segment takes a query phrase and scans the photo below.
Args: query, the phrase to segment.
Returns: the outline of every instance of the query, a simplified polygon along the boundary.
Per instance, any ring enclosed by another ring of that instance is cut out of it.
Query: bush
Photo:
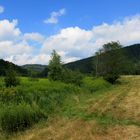
[[[16,72],[12,70],[9,70],[6,75],[5,80],[4,78],[5,84],[6,87],[16,86],[20,84],[20,79],[16,76]]]
[[[102,77],[107,81],[112,84],[114,84],[119,77],[119,75],[115,74],[107,74]]]
[[[41,117],[40,113],[33,109],[30,105],[23,103],[22,103],[18,105],[4,106],[4,108],[1,108],[0,117],[0,123],[2,130],[6,131],[7,132],[16,132],[21,130],[25,130],[25,129],[30,127],[36,122],[38,122]]]
[[[62,80],[60,81],[67,83],[74,84],[80,86],[81,86],[83,78],[83,75],[78,71],[73,71],[68,69],[64,69],[63,71]]]
[[[15,87],[11,88],[6,88],[0,89],[0,102],[7,104],[13,103],[17,104],[21,102],[23,99],[23,97],[21,93],[18,93],[20,92],[16,89],[18,88],[13,88]]]
[[[86,77],[85,79],[84,77],[83,84],[84,89],[85,89],[91,92],[92,93],[93,93],[100,90],[104,90],[110,87],[112,85],[103,79],[101,78],[96,78],[94,79],[90,77]]]

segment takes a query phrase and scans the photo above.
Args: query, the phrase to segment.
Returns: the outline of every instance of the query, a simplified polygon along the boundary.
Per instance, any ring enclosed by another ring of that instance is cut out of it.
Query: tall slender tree
[[[51,55],[51,60],[49,61],[48,70],[49,68],[48,77],[51,81],[52,80],[56,81],[57,80],[61,80],[62,76],[62,71],[63,71],[62,67],[61,58],[55,50],[54,49]]]

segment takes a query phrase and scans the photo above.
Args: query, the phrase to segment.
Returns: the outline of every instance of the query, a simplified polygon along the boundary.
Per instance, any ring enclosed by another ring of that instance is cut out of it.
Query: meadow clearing
[[[116,84],[112,85],[100,78],[85,77],[83,80],[83,84],[80,87],[72,84],[66,84],[59,82],[50,81],[47,79],[36,79],[21,77],[21,85],[17,86],[18,87],[6,88],[4,87],[2,77],[0,84],[0,121],[1,127],[0,139],[24,140],[64,140],[68,139],[73,140],[129,140],[139,140],[140,136],[140,76],[122,76]],[[19,119],[13,119],[17,117]]]

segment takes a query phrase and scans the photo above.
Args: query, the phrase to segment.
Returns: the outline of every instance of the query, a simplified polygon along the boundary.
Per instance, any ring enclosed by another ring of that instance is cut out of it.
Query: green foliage
[[[139,71],[137,66],[139,62],[140,58],[140,44],[136,44],[132,45],[129,46],[125,47],[124,47],[121,49],[123,53],[125,56],[125,61],[128,61],[126,67],[122,69],[122,74],[127,74],[125,75],[132,74],[140,74],[140,71]],[[78,70],[83,73],[88,74],[94,73],[95,76],[96,72],[96,67],[97,57],[95,56],[91,57],[89,57],[84,59],[69,63],[64,65],[66,67],[73,70]],[[127,67],[127,66],[129,63],[129,67]],[[129,62],[130,63],[132,64],[130,66]]]
[[[79,98],[82,98],[82,96],[85,100],[85,96],[89,96],[92,95],[87,93],[89,93],[98,91],[103,90],[109,87],[111,85],[105,81],[101,78],[93,79],[89,77],[83,79],[82,82],[82,86],[78,86],[72,83],[73,84],[69,84],[62,82],[58,81],[54,81],[46,79],[40,79],[37,81],[32,82],[34,81],[29,80],[29,78],[22,77],[21,79],[21,83],[19,86],[15,87],[9,87],[7,88],[3,86],[0,90],[0,129],[6,132],[15,132],[25,130],[25,129],[30,127],[39,121],[43,119],[60,114],[63,112],[63,109],[67,108],[67,114],[71,114],[75,113],[70,111],[73,109],[66,105],[69,101],[75,103],[75,100],[72,98],[76,96]],[[0,81],[2,80],[1,78]]]
[[[0,88],[4,87],[4,77],[0,77]]]
[[[135,74],[138,75],[140,74],[140,60],[135,66]]]
[[[64,65],[65,67],[74,71],[77,71],[78,69],[79,72],[88,74],[92,73],[92,72],[94,69],[93,65],[92,67],[93,63],[93,59],[95,59],[95,57],[89,57],[81,60],[79,60],[72,62],[68,63]]]
[[[51,59],[48,66],[49,71],[48,76],[49,79],[52,80],[56,81],[57,80],[61,80],[62,72],[62,66],[61,62],[60,57],[54,49],[52,53]]]
[[[86,77],[85,79],[84,77],[83,84],[84,89],[85,89],[91,92],[92,93],[96,92],[97,91],[104,90],[110,87],[111,86],[110,83],[109,83],[101,78],[95,78],[95,79],[90,77]]]
[[[40,79],[38,82],[34,81],[35,82],[28,81],[24,81],[26,82],[21,84],[23,84],[22,87],[18,87],[19,92],[23,99],[23,100],[32,105],[32,102],[34,102],[45,112],[51,114],[58,111],[62,105],[64,101],[67,96],[76,92],[80,89],[74,85],[62,83],[59,81],[51,81],[47,79]],[[27,87],[28,85],[28,89]],[[24,87],[26,88],[23,88]]]
[[[82,74],[78,71],[74,71],[67,69],[63,67],[62,66],[61,62],[60,57],[56,52],[55,49],[52,54],[52,56],[48,66],[49,71],[48,76],[49,79],[55,81],[61,81],[65,83],[69,83],[78,85],[79,87],[82,83],[82,78],[83,78]]]
[[[35,77],[29,77],[28,79],[33,82],[35,81],[39,81],[39,79]]]
[[[10,67],[12,66],[13,70],[17,72],[15,73],[19,73],[18,74],[23,76],[27,76],[28,72],[27,70],[10,62],[6,61],[5,61],[2,59],[0,59],[0,76],[5,76],[7,71],[9,68]]]
[[[80,86],[82,85],[83,75],[84,74],[82,74],[78,71],[73,71],[69,69],[65,69],[67,68],[63,69],[63,73],[61,81],[65,83],[69,83],[74,84]]]
[[[16,104],[20,103],[22,100],[23,99],[22,96],[16,88],[12,87],[13,88],[4,88],[0,89],[0,102],[7,104],[15,103]]]
[[[22,68],[26,69],[30,72],[31,71],[38,73],[42,72],[45,68],[46,66],[47,65],[36,64],[25,64],[27,65],[23,65]]]
[[[121,52],[121,47],[122,47],[119,42],[112,42],[110,43],[104,44],[102,49],[97,53],[96,52],[97,56],[96,73],[97,74],[100,76],[103,76],[104,79],[113,84],[119,77],[119,76],[121,72],[122,67],[124,66],[123,55],[122,50]]]
[[[4,80],[5,82],[5,86],[7,87],[16,86],[20,84],[20,79],[16,76],[16,72],[12,69],[9,69],[7,72],[6,76]]]
[[[114,83],[119,77],[119,75],[117,74],[110,74],[108,73],[104,75],[103,78],[107,81],[113,84],[114,84]]]
[[[38,76],[38,72],[34,71],[29,70],[31,71],[29,71],[29,76],[32,78],[37,78]]]
[[[0,123],[2,130],[6,131],[7,132],[15,132],[21,130],[23,130],[32,126],[34,123],[39,121],[40,115],[40,114],[29,105],[24,103],[20,103],[22,104],[16,105],[12,104],[8,106],[2,106],[4,107],[0,109]]]

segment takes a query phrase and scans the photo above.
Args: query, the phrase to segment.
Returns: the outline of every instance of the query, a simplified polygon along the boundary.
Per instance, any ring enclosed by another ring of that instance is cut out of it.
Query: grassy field
[[[84,78],[83,85],[80,87],[74,86],[76,85],[65,84],[58,82],[51,82],[46,79],[33,80],[26,78],[22,78],[21,85],[15,88],[9,89],[4,89],[3,83],[1,77],[0,86],[1,91],[0,93],[5,92],[4,96],[0,97],[2,103],[0,110],[2,110],[3,105],[8,106],[12,104],[14,109],[16,100],[18,105],[25,104],[30,106],[31,110],[34,110],[37,115],[41,116],[37,122],[35,121],[31,127],[31,128],[21,132],[22,131],[12,134],[8,134],[2,130],[0,134],[0,139],[5,140],[5,139],[16,140],[139,140],[140,138],[140,76],[123,76],[116,85],[113,86],[101,79]],[[10,103],[2,101],[5,96]],[[22,100],[18,98],[22,96]],[[9,91],[13,93],[8,94]],[[16,92],[18,95],[14,96]],[[11,98],[11,94],[13,95]]]

